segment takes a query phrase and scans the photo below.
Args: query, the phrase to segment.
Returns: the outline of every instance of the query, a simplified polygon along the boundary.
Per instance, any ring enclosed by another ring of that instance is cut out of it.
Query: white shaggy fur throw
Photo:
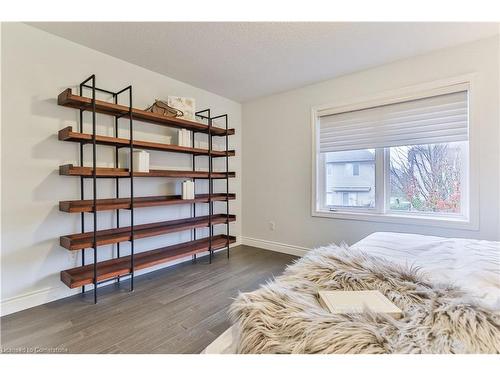
[[[382,258],[376,258],[360,251],[344,247],[331,246],[312,251],[287,268],[283,275],[254,292],[240,294],[230,308],[230,316],[239,329],[238,353],[476,353],[500,353],[500,315],[478,305],[472,298],[453,286],[437,285],[428,281],[418,268],[401,266]],[[341,290],[378,290],[404,311],[404,317],[396,320],[386,315],[370,313],[337,315],[331,314],[321,307],[316,297],[318,289]]]

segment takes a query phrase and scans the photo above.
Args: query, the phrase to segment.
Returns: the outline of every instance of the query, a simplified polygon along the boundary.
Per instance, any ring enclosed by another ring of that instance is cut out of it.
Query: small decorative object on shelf
[[[195,121],[195,99],[175,96],[168,96],[168,106],[172,107],[184,113],[178,117],[188,120]]]
[[[183,117],[183,113],[181,110],[171,107],[166,103],[163,101],[156,99],[154,103],[149,107],[144,110],[146,111],[159,114],[160,114],[167,117]]]
[[[191,132],[185,129],[179,129],[178,132],[178,145],[184,147],[191,147],[192,145],[192,136]]]
[[[138,149],[134,148],[132,153],[133,159],[133,171],[135,172],[150,173],[150,154],[142,149]],[[118,164],[118,168],[122,168],[126,173],[130,171],[130,150],[127,148],[123,148],[118,151],[118,156],[119,160]]]
[[[195,197],[194,191],[195,189],[195,185],[193,181],[187,180],[182,182],[182,199],[185,200],[193,200]]]
[[[229,213],[229,201],[236,199],[235,194],[229,193],[229,179],[235,176],[235,172],[229,172],[229,157],[235,155],[235,150],[228,150],[228,137],[236,132],[228,127],[228,114],[212,116],[210,108],[194,113],[194,99],[180,98],[174,102],[183,104],[178,109],[184,113],[183,118],[163,114],[172,113],[158,101],[146,111],[133,107],[132,85],[114,92],[96,86],[96,78],[94,74],[79,85],[79,95],[74,95],[71,89],[65,90],[58,95],[58,105],[80,110],[80,117],[77,132],[70,127],[59,130],[58,140],[78,143],[80,148],[78,165],[68,164],[59,166],[59,174],[63,176],[78,176],[80,180],[80,200],[59,201],[59,211],[81,214],[81,233],[60,236],[60,245],[70,251],[79,251],[81,255],[81,266],[61,271],[61,281],[71,288],[81,287],[84,294],[86,285],[93,285],[94,303],[97,303],[98,284],[114,281],[120,283],[126,276],[130,282],[130,290],[134,290],[134,277],[135,271],[190,256],[196,261],[197,254],[208,252],[210,264],[215,250],[226,249],[229,258],[229,246],[237,240],[230,234],[230,223],[237,219]],[[134,184],[146,177],[192,179],[184,182],[182,195],[146,196],[135,196]],[[136,225],[134,218],[135,210],[145,207],[181,205],[191,204],[191,217],[180,219]],[[183,141],[180,145],[147,141],[135,139],[133,130],[141,126],[142,122],[183,130]],[[192,166],[183,170],[149,169],[149,154],[143,150],[189,154]],[[135,239],[152,237],[191,229],[191,241],[135,253]],[[96,134],[97,113],[114,117],[113,136]],[[98,146],[108,146],[114,149],[114,167],[97,167]],[[115,210],[116,224],[114,228],[98,230],[97,212]],[[101,197],[97,181],[103,178],[115,180],[115,198]],[[99,261],[102,246],[115,244],[116,258]],[[208,191],[195,195],[193,182],[197,179],[207,179]],[[91,145],[92,166],[83,166],[84,148]],[[213,163],[214,158],[224,158],[226,170],[214,172]],[[212,137],[220,137],[226,141],[224,150],[214,150]],[[208,170],[197,170],[197,157],[208,157]],[[217,179],[226,181],[224,192],[214,192],[213,182]],[[120,191],[120,179],[127,179],[130,184],[129,195]],[[214,201],[226,202],[224,213],[214,213]],[[95,99],[97,91],[112,95],[112,102]],[[214,235],[214,225],[226,225],[225,234]],[[197,148],[194,136],[196,132],[206,145],[204,149]],[[87,198],[84,179],[92,180],[92,190]],[[198,216],[198,205],[207,205],[206,216]],[[126,164],[120,161],[120,149],[128,150]],[[91,116],[91,125],[84,129],[84,112]],[[124,227],[121,218],[126,211],[130,217],[129,225]],[[119,249],[122,242],[131,243],[126,255]],[[129,137],[118,137],[120,125],[125,127]],[[208,228],[208,236],[200,238],[197,228]],[[224,127],[214,126],[214,120],[223,121]],[[87,250],[94,250],[90,260],[86,257]],[[90,96],[83,96],[84,89],[90,92]],[[90,225],[86,222],[89,215],[92,219]],[[197,117],[202,121],[188,120]]]
[[[135,150],[134,148],[133,153],[133,171],[136,172],[142,172],[149,173],[149,153],[143,150]]]

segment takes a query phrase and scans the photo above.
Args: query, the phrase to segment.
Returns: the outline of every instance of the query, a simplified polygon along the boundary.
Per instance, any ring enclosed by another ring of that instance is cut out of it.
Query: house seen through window
[[[332,152],[325,155],[326,168],[332,172],[327,175],[326,184],[327,205],[331,206],[374,207],[375,201],[375,150],[361,150]]]

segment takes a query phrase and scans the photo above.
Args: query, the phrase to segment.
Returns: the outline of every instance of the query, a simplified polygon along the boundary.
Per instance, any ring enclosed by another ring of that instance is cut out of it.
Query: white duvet
[[[500,242],[468,239],[448,238],[388,232],[379,232],[371,234],[352,246],[370,254],[384,258],[397,263],[418,266],[428,277],[431,281],[455,284],[476,297],[483,305],[500,312]],[[235,327],[231,327],[205,349],[203,353],[234,353],[236,349],[237,333]]]
[[[496,311],[500,311],[500,242],[480,240],[452,238],[447,238],[409,234],[386,232],[379,232],[371,234],[352,246],[374,255],[379,256],[398,263],[419,266],[432,281],[450,283],[454,284],[476,296],[484,305]]]

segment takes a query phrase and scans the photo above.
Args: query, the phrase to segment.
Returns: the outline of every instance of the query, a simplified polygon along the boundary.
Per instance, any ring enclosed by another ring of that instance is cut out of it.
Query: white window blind
[[[328,152],[409,145],[442,143],[468,140],[468,90],[451,93],[370,108],[328,115],[319,116],[319,152]]]

